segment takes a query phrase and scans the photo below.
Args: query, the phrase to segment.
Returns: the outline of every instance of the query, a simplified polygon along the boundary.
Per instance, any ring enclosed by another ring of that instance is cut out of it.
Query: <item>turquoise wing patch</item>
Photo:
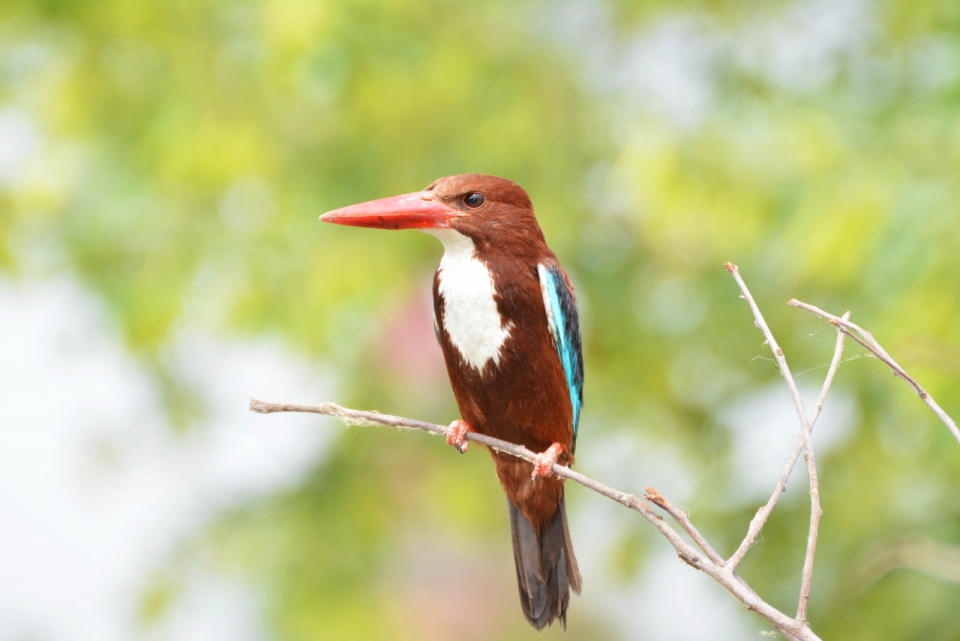
[[[562,270],[557,266],[548,267],[542,264],[537,267],[549,330],[565,373],[573,412],[573,421],[574,445],[576,437],[580,412],[583,400],[583,374],[582,349],[578,313],[574,299]]]

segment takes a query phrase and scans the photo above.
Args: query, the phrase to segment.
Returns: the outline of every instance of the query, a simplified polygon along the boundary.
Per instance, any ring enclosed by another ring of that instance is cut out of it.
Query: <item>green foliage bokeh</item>
[[[417,389],[376,366],[383,321],[425,292],[440,249],[429,237],[319,226],[317,215],[333,207],[422,188],[436,177],[469,171],[508,176],[529,190],[548,240],[573,276],[582,308],[587,382],[579,448],[624,430],[677,447],[696,472],[695,520],[730,553],[757,506],[729,500],[732,438],[717,413],[729,400],[780,382],[749,312],[721,264],[737,262],[803,383],[816,386],[832,351],[833,333],[825,324],[782,303],[793,296],[839,314],[848,308],[954,416],[960,416],[960,14],[957,2],[896,0],[860,5],[866,43],[836,57],[828,77],[806,88],[770,74],[761,53],[739,50],[730,42],[792,15],[798,4],[737,2],[629,3],[248,0],[199,2],[6,0],[0,7],[0,104],[30,115],[43,133],[43,156],[0,190],[0,264],[11,274],[68,269],[109,305],[130,348],[152,363],[174,416],[189,425],[191,394],[165,372],[162,348],[184,321],[232,335],[279,335],[295,349],[332,364],[342,378],[343,401],[444,423],[456,416],[449,393]],[[409,608],[408,576],[432,539],[455,541],[492,562],[504,581],[491,588],[475,566],[477,588],[512,591],[505,511],[489,462],[478,455],[455,458],[430,440],[352,429],[300,488],[224,515],[204,540],[222,565],[247,575],[266,597],[272,629],[282,639],[427,638],[428,614]],[[824,518],[810,618],[823,639],[955,639],[960,632],[960,585],[905,571],[891,574],[860,593],[850,588],[851,561],[872,546],[913,533],[960,545],[960,448],[922,403],[875,360],[860,357],[842,365],[836,387],[854,400],[857,418],[847,439],[820,459]],[[709,106],[690,124],[632,94],[630,82],[598,78],[590,47],[607,50],[606,73],[630,52],[630,42],[679,21],[691,40],[711,41]],[[783,504],[741,569],[753,587],[787,613],[794,607],[808,515],[805,503]],[[498,618],[461,638],[527,638],[512,592],[490,605]],[[585,612],[573,603],[570,638],[616,637],[600,612]],[[642,552],[627,546],[610,554],[628,576],[642,570]],[[577,16],[606,18],[591,31]],[[579,493],[575,503],[602,500]]]

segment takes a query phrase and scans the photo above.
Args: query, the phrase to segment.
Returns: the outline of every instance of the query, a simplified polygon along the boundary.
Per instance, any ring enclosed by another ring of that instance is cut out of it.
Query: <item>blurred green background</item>
[[[536,639],[518,609],[504,501],[488,458],[479,448],[462,457],[427,435],[345,428],[323,418],[247,415],[248,397],[308,403],[326,400],[444,423],[458,417],[431,328],[429,286],[442,247],[429,236],[321,226],[317,215],[345,204],[421,189],[437,177],[469,171],[507,176],[529,190],[545,234],[577,285],[587,366],[577,468],[629,492],[653,485],[687,510],[722,554],[730,554],[775,484],[798,430],[785,386],[723,262],[738,263],[812,405],[836,338],[831,326],[783,303],[794,296],[838,314],[849,309],[955,418],[960,410],[960,4],[952,0],[746,2],[237,0],[5,0],[0,6],[0,362],[2,377],[0,480],[0,639]],[[960,639],[960,446],[904,384],[851,343],[816,434],[824,513],[810,611],[813,628],[823,639]],[[753,639],[771,627],[691,569],[638,516],[575,486],[567,497],[585,591],[570,607],[568,631],[546,630],[546,639]],[[802,466],[740,573],[768,602],[794,612],[809,511]]]

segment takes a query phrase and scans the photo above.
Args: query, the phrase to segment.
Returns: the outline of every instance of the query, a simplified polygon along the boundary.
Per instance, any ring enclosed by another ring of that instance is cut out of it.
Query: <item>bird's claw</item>
[[[468,442],[465,437],[468,432],[475,432],[474,428],[462,420],[456,420],[451,423],[446,434],[446,440],[447,444],[456,447],[461,454],[466,452],[468,447]]]
[[[552,468],[557,461],[564,448],[560,443],[553,443],[548,449],[541,453],[536,454],[536,460],[533,466],[531,481],[535,481],[539,478],[548,478],[553,475]]]

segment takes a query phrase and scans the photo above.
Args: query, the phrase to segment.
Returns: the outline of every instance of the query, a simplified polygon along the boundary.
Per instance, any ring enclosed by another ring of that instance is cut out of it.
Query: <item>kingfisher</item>
[[[522,609],[527,621],[539,630],[558,619],[565,628],[570,591],[580,594],[581,578],[571,541],[566,514],[563,481],[552,474],[552,464],[572,465],[583,395],[583,363],[578,314],[572,283],[545,240],[527,193],[515,182],[487,175],[468,174],[439,178],[422,191],[352,205],[323,214],[320,221],[352,226],[385,229],[416,229],[436,236],[445,248],[433,281],[434,325],[461,418],[451,423],[446,441],[463,453],[467,448],[466,433],[473,431],[520,445],[538,453],[534,464],[490,449],[509,508],[513,550]]]

